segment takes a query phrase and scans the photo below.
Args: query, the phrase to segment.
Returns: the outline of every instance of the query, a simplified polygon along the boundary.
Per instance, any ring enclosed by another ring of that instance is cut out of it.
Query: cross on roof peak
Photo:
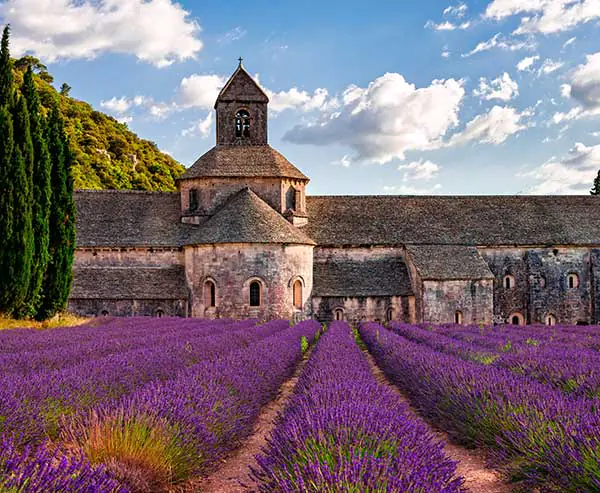
[[[242,65],[243,59],[244,58],[240,56],[238,59],[239,63],[239,67],[243,66]]]

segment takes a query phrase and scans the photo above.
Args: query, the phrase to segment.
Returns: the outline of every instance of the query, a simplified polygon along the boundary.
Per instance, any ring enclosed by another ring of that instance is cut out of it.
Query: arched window
[[[296,309],[302,309],[303,305],[302,288],[302,282],[298,279],[294,281],[292,289],[293,289],[293,304]]]
[[[103,310],[101,313],[101,315],[104,317],[106,317],[110,314],[109,313],[107,310]]]
[[[552,314],[548,314],[545,321],[546,325],[551,326],[552,326],[556,325],[557,321],[556,317]]]
[[[262,288],[260,282],[256,281],[252,281],[250,285],[250,307],[257,307],[261,306],[261,294]]]
[[[156,317],[161,318],[164,316],[164,311],[162,309],[158,309],[157,311],[156,309]]]
[[[204,288],[205,306],[208,307],[216,307],[216,287],[215,283],[211,280],[207,280],[204,284]]]
[[[513,289],[515,286],[515,280],[514,276],[510,275],[505,275],[503,281],[503,285],[505,289]]]
[[[286,195],[286,209],[296,210],[296,189],[292,186],[287,190]]]
[[[198,190],[196,189],[190,189],[189,192],[189,210],[192,211],[196,211],[198,208],[199,203],[198,202]]]
[[[455,324],[462,324],[463,322],[463,315],[461,311],[457,311],[456,310],[454,319]]]
[[[393,320],[394,312],[392,307],[388,308],[386,314],[386,318],[387,322],[389,322]]]
[[[569,274],[567,279],[568,281],[568,288],[570,289],[574,289],[579,287],[579,278],[577,274],[573,273],[572,273],[570,274]]]
[[[524,318],[522,314],[517,312],[514,313],[509,316],[509,323],[513,325],[520,325],[518,326],[524,325]]]
[[[344,310],[341,308],[336,308],[334,311],[334,319],[337,321],[343,321],[344,319]]]
[[[245,137],[249,137],[250,133],[250,116],[247,110],[241,109],[236,113],[235,122],[235,136],[238,138]]]

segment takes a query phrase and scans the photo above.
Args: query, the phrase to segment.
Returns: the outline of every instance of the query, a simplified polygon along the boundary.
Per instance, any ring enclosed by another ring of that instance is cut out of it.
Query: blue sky
[[[30,53],[42,59],[55,77],[57,86],[66,81],[73,87],[72,95],[121,120],[142,137],[150,139],[187,166],[214,144],[212,106],[216,93],[235,68],[238,56],[271,96],[270,143],[311,178],[310,194],[472,194],[587,193],[600,164],[600,2],[594,0],[377,1],[314,1],[292,2],[256,1],[94,0],[11,0],[0,2],[0,16],[13,27],[13,54]]]

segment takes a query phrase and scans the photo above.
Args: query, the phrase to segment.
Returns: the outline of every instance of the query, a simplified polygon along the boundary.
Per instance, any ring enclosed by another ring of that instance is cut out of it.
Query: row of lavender
[[[600,397],[600,352],[585,346],[581,341],[570,343],[570,335],[562,336],[552,336],[536,327],[505,327],[494,329],[486,329],[458,326],[413,326],[405,324],[392,324],[391,329],[399,334],[412,340],[464,359],[509,370],[550,385],[574,396],[596,398]],[[579,335],[583,340],[597,339],[596,335]]]
[[[359,331],[362,338],[387,376],[407,394],[423,415],[447,431],[458,440],[471,445],[487,447],[496,452],[500,460],[506,461],[517,479],[546,491],[567,492],[600,491],[600,415],[596,401],[588,398],[572,396],[529,377],[501,367],[487,366],[443,352],[450,337],[437,344],[434,339],[446,337],[433,332],[426,344],[419,343],[375,324],[364,324]]]
[[[445,457],[441,444],[435,442],[423,423],[409,413],[407,407],[390,388],[377,382],[364,355],[353,338],[349,327],[344,322],[333,322],[319,342],[301,374],[293,395],[282,414],[262,456],[258,457],[259,468],[253,472],[262,492],[332,493],[337,492],[460,492],[462,479],[455,477],[455,464]]]
[[[56,431],[60,439],[33,447],[16,445],[43,440],[43,436],[27,431],[28,439],[19,436],[18,443],[8,432],[18,430],[7,428],[0,442],[0,486],[11,491],[103,491],[153,490],[166,483],[184,480],[187,476],[208,470],[229,450],[249,433],[261,405],[271,398],[284,379],[290,374],[301,355],[301,338],[311,342],[320,327],[315,322],[307,322],[290,329],[286,321],[276,321],[254,328],[248,328],[254,322],[246,322],[244,329],[204,335],[183,343],[185,352],[196,352],[192,366],[176,365],[176,358],[184,356],[176,347],[140,359],[151,364],[137,368],[132,372],[130,385],[115,388],[109,377],[97,385],[112,388],[108,393],[101,391],[103,399],[92,399],[93,403],[81,402],[71,410],[73,416],[61,416]],[[152,377],[139,382],[141,367],[153,373]],[[53,391],[61,391],[61,377],[47,381],[59,383]],[[33,406],[44,422],[43,406]],[[129,364],[135,368],[139,361],[129,355]],[[57,393],[57,399],[68,403],[71,399]],[[82,394],[87,387],[75,385]],[[69,397],[77,393],[70,387]],[[25,394],[32,403],[36,401]]]
[[[157,344],[148,339],[149,345],[128,351],[109,354],[104,357],[71,365],[55,370],[45,370],[27,373],[4,374],[0,379],[0,432],[13,434],[21,445],[39,442],[46,437],[57,438],[60,418],[115,400],[136,390],[145,383],[172,378],[179,370],[223,354],[240,346],[263,338],[288,327],[288,321],[276,321],[252,328],[254,321],[241,321],[222,326],[215,332],[202,321],[198,330],[188,332],[183,338],[174,331],[168,340]],[[65,362],[71,353],[70,347],[65,350]],[[102,329],[96,329],[100,338]]]

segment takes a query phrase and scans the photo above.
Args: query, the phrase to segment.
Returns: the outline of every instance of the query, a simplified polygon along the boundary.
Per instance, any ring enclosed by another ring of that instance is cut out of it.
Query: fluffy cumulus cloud
[[[336,100],[330,98],[327,90],[323,88],[318,88],[312,93],[293,87],[286,91],[275,92],[265,89],[270,101],[269,106],[269,110],[274,113],[279,113],[286,110],[298,110],[304,112],[314,111],[315,110],[324,111],[337,105]]]
[[[184,77],[181,81],[179,87],[177,104],[183,107],[188,108],[196,107],[204,109],[212,109],[220,91],[227,81],[227,78],[219,75],[205,75],[193,74],[188,77]]]
[[[467,144],[472,142],[498,145],[503,143],[511,136],[529,127],[529,119],[532,115],[531,110],[526,110],[519,112],[514,108],[508,107],[495,106],[486,113],[477,116],[468,123],[463,131],[453,135],[448,142],[448,146],[458,146]]]
[[[58,59],[93,58],[104,53],[117,53],[134,55],[140,60],[151,63],[158,67],[164,67],[178,61],[194,58],[203,47],[199,37],[200,27],[179,4],[170,0],[8,0],[0,4],[0,15],[4,22],[11,24],[13,30],[11,50],[16,55],[30,53],[47,62],[52,62]]]
[[[479,87],[474,90],[474,95],[479,97],[484,100],[492,100],[496,99],[504,101],[509,101],[519,95],[519,87],[516,81],[515,82],[506,71],[503,75],[491,81],[485,78],[480,78]]]
[[[580,194],[588,192],[600,166],[600,145],[588,146],[578,142],[570,151],[568,155],[562,158],[553,158],[532,171],[521,173],[517,176],[536,179],[537,183],[528,192],[532,194]]]
[[[440,166],[437,164],[429,160],[420,160],[409,163],[399,165],[398,170],[404,172],[403,178],[403,182],[423,180],[428,181],[434,179],[440,171]]]
[[[433,81],[428,87],[417,88],[398,73],[388,73],[371,82],[367,87],[349,86],[339,98],[339,107],[323,113],[318,120],[296,126],[285,134],[284,139],[294,143],[319,145],[340,144],[350,148],[356,153],[352,158],[370,162],[384,163],[396,158],[403,159],[406,151],[429,149],[440,145],[440,141],[449,130],[458,124],[458,112],[465,93],[462,82],[453,79]]]
[[[548,34],[570,30],[581,24],[600,19],[600,2],[596,0],[493,0],[488,6],[483,17],[497,20],[501,20],[514,15],[521,15],[520,24],[514,34],[539,33]]]
[[[133,104],[133,100],[128,99],[125,97],[118,98],[114,97],[109,100],[101,101],[100,106],[110,112],[118,114],[123,114],[127,112],[131,108]]]
[[[558,70],[564,66],[564,62],[560,61],[550,60],[552,59],[545,59],[538,71],[538,75],[547,75],[552,73]]]
[[[195,122],[188,128],[183,130],[180,134],[184,137],[193,136],[199,135],[202,139],[207,138],[210,134],[211,130],[213,126],[213,113],[211,110],[206,116],[206,117]]]
[[[572,99],[577,105],[569,111],[556,113],[553,117],[553,122],[558,124],[567,121],[590,117],[600,116],[600,52],[586,56],[586,63],[577,67],[570,75],[569,84],[563,84],[561,87],[561,93],[563,97]]]
[[[521,60],[517,63],[516,67],[518,71],[531,71],[533,67],[533,65],[541,58],[537,55],[534,56],[526,57]]]

